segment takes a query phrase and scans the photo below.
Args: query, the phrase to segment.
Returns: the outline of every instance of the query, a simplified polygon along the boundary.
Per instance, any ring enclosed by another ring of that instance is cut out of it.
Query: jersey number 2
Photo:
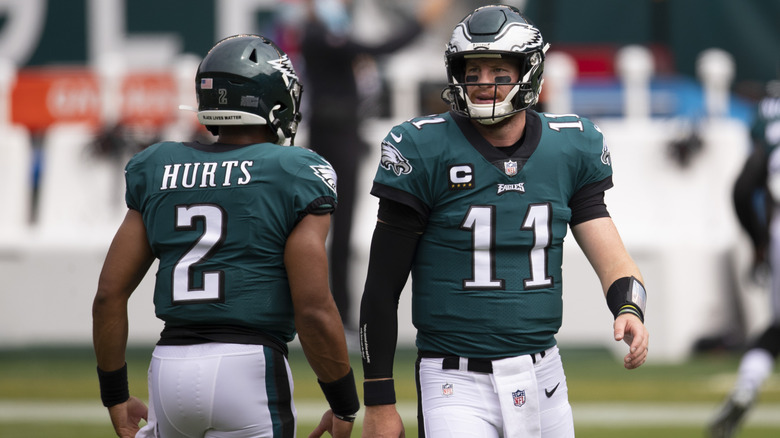
[[[211,204],[195,204],[176,207],[176,223],[175,230],[180,231],[191,231],[196,229],[196,222],[203,222],[203,232],[199,238],[177,262],[173,271],[173,304],[181,304],[192,302],[222,302],[224,297],[224,273],[220,271],[206,271],[200,272],[200,289],[194,286],[198,266],[211,257],[224,240],[224,211],[219,206]]]
[[[503,289],[505,280],[495,278],[495,206],[489,205],[476,205],[470,207],[460,227],[472,233],[472,278],[463,281],[463,289]],[[529,205],[521,226],[520,230],[530,230],[533,234],[533,246],[528,254],[529,268],[531,277],[523,280],[524,289],[533,289],[546,288],[552,286],[553,278],[547,274],[547,251],[551,242],[551,205],[546,203]]]

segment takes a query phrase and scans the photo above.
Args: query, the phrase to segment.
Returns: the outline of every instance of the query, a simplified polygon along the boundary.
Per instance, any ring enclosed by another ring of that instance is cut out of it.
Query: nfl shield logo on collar
[[[505,172],[509,177],[516,175],[518,171],[518,163],[515,161],[509,160],[504,162],[504,166]]]
[[[526,400],[525,390],[518,390],[512,393],[512,394],[514,405],[517,407],[521,407],[525,404]]]

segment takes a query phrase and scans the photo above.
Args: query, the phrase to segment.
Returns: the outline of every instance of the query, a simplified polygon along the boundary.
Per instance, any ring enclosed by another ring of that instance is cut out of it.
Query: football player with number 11
[[[441,96],[452,106],[448,113],[412,119],[393,128],[381,144],[382,154],[371,193],[379,198],[378,220],[372,240],[369,265],[360,312],[360,338],[364,372],[364,437],[402,437],[403,423],[396,409],[392,373],[397,337],[397,309],[400,295],[411,270],[412,278],[412,318],[416,332],[420,437],[480,436],[573,438],[574,428],[564,372],[555,336],[562,323],[562,243],[569,227],[600,280],[609,310],[614,314],[613,338],[628,344],[623,366],[632,370],[646,362],[649,335],[644,323],[646,295],[640,271],[626,250],[607,209],[603,193],[612,186],[612,160],[602,134],[592,122],[579,116],[538,113],[531,108],[538,100],[547,45],[540,32],[514,7],[494,5],[478,8],[457,24],[444,54],[449,84]],[[566,293],[593,294],[574,285]]]

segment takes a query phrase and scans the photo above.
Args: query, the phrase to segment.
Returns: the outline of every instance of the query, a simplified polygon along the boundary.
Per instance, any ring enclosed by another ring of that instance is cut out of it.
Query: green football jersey
[[[571,215],[569,201],[576,192],[585,186],[607,180],[612,174],[609,152],[597,127],[587,119],[572,115],[550,115],[527,111],[527,127],[522,145],[510,155],[488,144],[465,119],[448,113],[413,119],[394,127],[382,143],[382,157],[374,181],[373,194],[407,204],[428,215],[428,222],[418,245],[412,272],[412,318],[417,331],[417,346],[420,350],[453,354],[469,357],[501,357],[533,353],[553,346],[562,318],[562,249]]]
[[[310,150],[267,143],[240,146],[169,142],[163,142],[151,146],[133,157],[126,166],[126,202],[128,207],[141,212],[152,250],[159,261],[154,294],[155,313],[169,327],[204,325],[238,326],[270,335],[283,342],[290,342],[295,334],[293,310],[283,256],[287,237],[299,220],[309,213],[322,214],[332,212],[336,203],[336,175],[329,163]]]

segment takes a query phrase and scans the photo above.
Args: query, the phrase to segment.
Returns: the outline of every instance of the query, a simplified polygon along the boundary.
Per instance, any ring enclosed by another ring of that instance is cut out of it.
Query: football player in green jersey
[[[135,155],[125,167],[127,215],[116,233],[105,260],[93,305],[93,334],[101,394],[117,434],[122,437],[296,437],[296,413],[292,398],[292,378],[287,361],[287,344],[297,335],[331,408],[311,436],[349,436],[359,404],[340,317],[328,286],[328,265],[325,243],[336,202],[336,176],[330,164],[311,150],[291,146],[298,125],[301,87],[290,60],[272,41],[258,35],[237,35],[218,42],[203,59],[197,71],[198,120],[219,138],[215,144],[160,142]],[[128,331],[127,301],[156,258],[159,262],[154,293],[155,313],[165,324],[149,366],[149,406],[129,395],[125,354]],[[148,420],[139,432],[140,418]]]
[[[644,323],[646,295],[639,270],[627,252],[605,206],[604,191],[612,186],[611,159],[602,134],[592,122],[579,116],[537,113],[531,108],[539,99],[546,46],[541,34],[515,7],[492,5],[476,9],[456,26],[445,53],[449,85],[441,95],[452,107],[448,113],[412,119],[393,128],[382,143],[382,155],[371,192],[379,198],[378,220],[372,240],[369,265],[360,314],[360,338],[364,371],[365,437],[403,437],[403,424],[397,412],[392,374],[397,335],[397,305],[408,275],[412,274],[412,319],[416,328],[419,436],[539,437],[558,438],[575,436],[563,367],[554,336],[562,323],[562,242],[569,228],[600,279],[614,322],[613,339],[629,344],[623,366],[635,370],[646,361],[649,335]]]
[[[756,118],[751,130],[753,149],[735,183],[733,194],[734,205],[740,224],[750,237],[754,251],[753,269],[758,273],[768,265],[771,276],[771,322],[741,358],[736,382],[732,391],[709,426],[710,436],[714,438],[729,438],[735,435],[745,415],[754,404],[762,385],[771,374],[780,351],[780,112],[780,80],[768,81],[765,95],[758,104]],[[765,195],[766,204],[757,209],[754,203],[757,192]]]

